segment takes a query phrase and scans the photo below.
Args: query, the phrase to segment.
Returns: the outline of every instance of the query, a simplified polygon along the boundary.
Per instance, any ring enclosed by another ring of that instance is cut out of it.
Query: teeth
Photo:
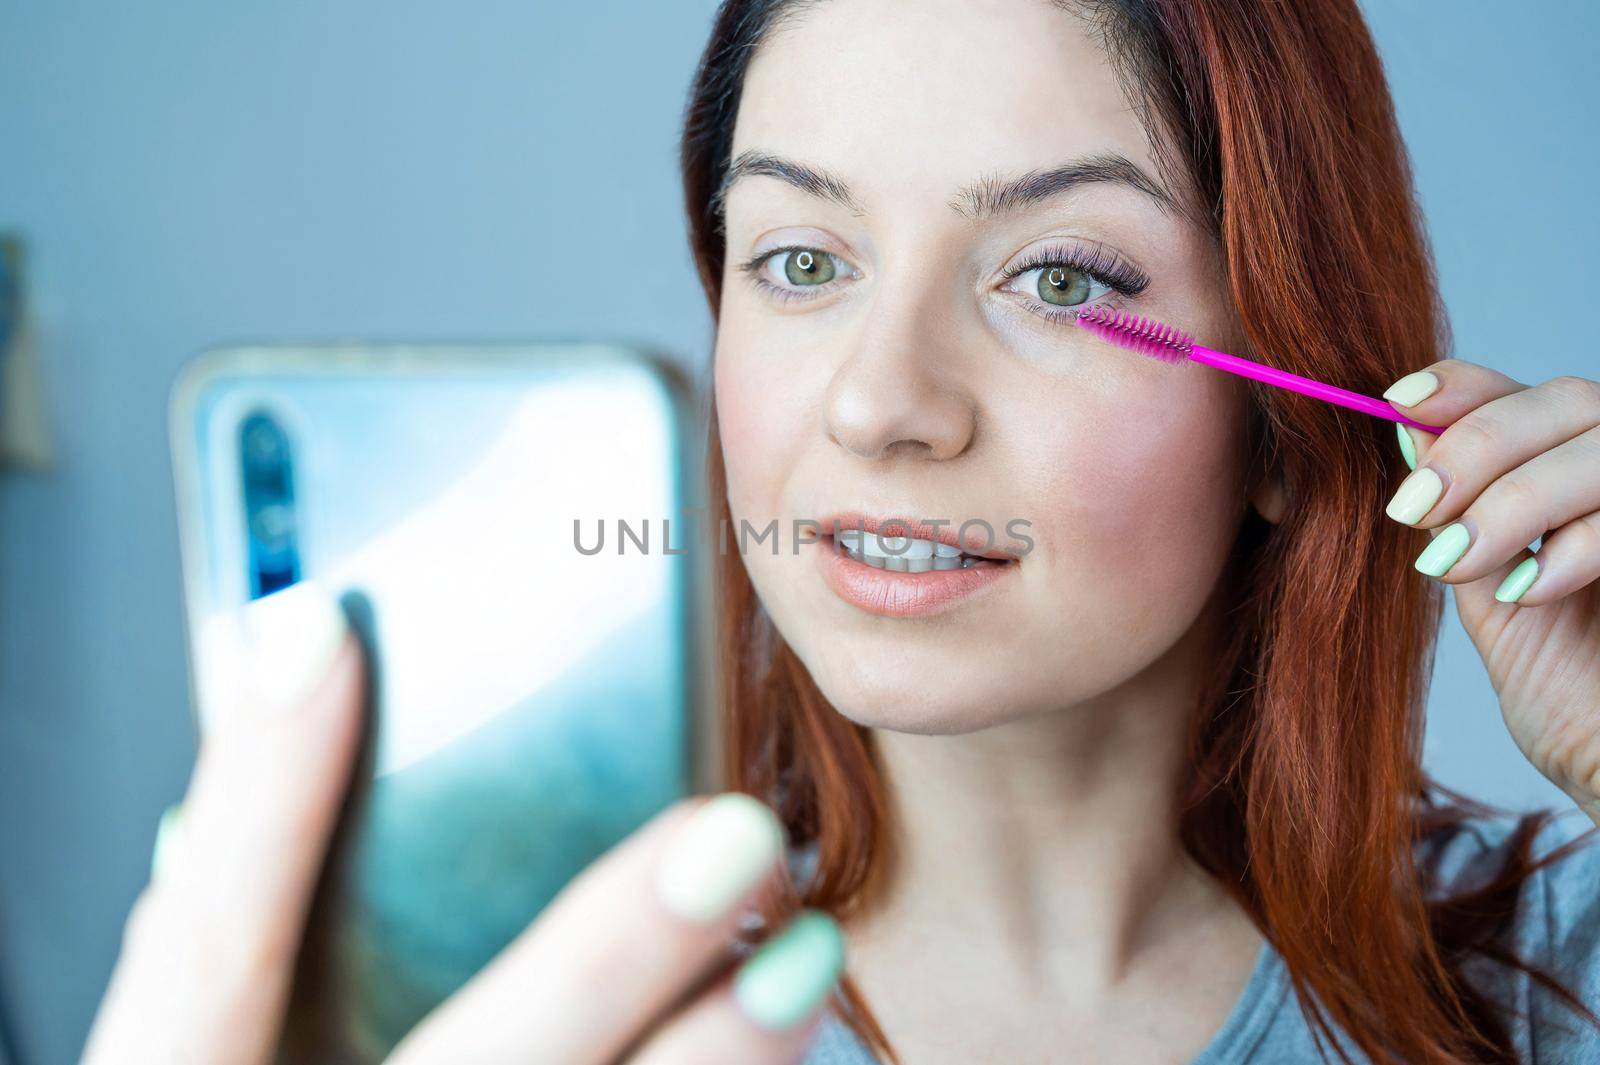
[[[854,542],[844,541],[847,547],[857,548],[869,556],[903,560],[932,558],[936,545],[931,541],[905,537],[883,536],[873,533],[861,533],[858,529],[853,535]]]
[[[936,570],[943,571],[967,568],[979,564],[980,559],[964,555],[959,548],[929,540],[907,537],[882,536],[856,529],[835,531],[834,538],[850,557],[873,567],[895,572],[920,573]]]
[[[903,556],[879,556],[847,548],[845,553],[853,559],[876,568],[897,572],[920,573],[936,570],[942,571],[969,568],[983,560],[977,558],[937,556],[930,558],[910,558]]]
[[[867,532],[860,529],[837,529],[833,537],[851,558],[879,569],[889,569],[894,572],[927,572],[933,569],[970,569],[985,560],[961,553],[963,549],[911,536],[878,536],[877,532]]]

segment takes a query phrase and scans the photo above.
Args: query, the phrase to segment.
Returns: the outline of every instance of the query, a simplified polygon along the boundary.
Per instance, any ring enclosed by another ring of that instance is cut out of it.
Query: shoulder
[[[818,871],[819,851],[817,843],[814,839],[797,843],[789,843],[786,848],[786,861],[789,874],[798,889],[803,891],[807,888]]]
[[[1418,843],[1418,862],[1434,893],[1452,894],[1482,886],[1500,872],[1523,851],[1530,865],[1553,859],[1532,873],[1523,889],[1536,888],[1549,893],[1551,899],[1564,904],[1575,903],[1592,913],[1597,902],[1593,888],[1600,884],[1600,833],[1594,832],[1594,825],[1578,809],[1555,812],[1534,830],[1534,823],[1525,815],[1492,815],[1471,817],[1454,826],[1434,832]],[[1567,854],[1554,857],[1565,848]]]
[[[1542,896],[1537,907],[1545,919],[1544,934],[1551,952],[1550,965],[1586,977],[1585,1000],[1592,1003],[1600,989],[1600,899],[1600,833],[1594,832],[1595,824],[1579,812],[1553,819],[1535,836],[1529,849],[1535,863],[1562,851],[1563,855],[1532,874],[1526,893],[1537,892]]]
[[[823,1021],[801,1065],[879,1065],[878,1060],[847,1025],[837,1015],[832,1008],[824,1013]]]
[[[1512,899],[1490,900],[1480,896],[1470,905],[1512,905],[1501,945],[1551,976],[1592,1009],[1600,1008],[1600,834],[1579,810],[1561,811],[1538,825],[1517,815],[1478,816],[1424,840],[1418,856],[1433,897],[1464,895],[1485,887],[1521,853],[1534,869],[1521,883]],[[1533,1007],[1539,1021],[1554,1020],[1565,1013],[1541,986],[1496,965],[1472,966],[1486,990],[1510,991],[1512,999]],[[1547,1050],[1564,1038],[1597,1039],[1593,1030],[1546,1037],[1542,1044]],[[1582,1042],[1584,1053],[1600,1053],[1600,1042]]]

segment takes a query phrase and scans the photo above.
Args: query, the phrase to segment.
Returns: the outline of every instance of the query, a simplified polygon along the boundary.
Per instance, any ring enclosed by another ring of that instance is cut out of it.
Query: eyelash
[[[1125,297],[1136,297],[1148,287],[1149,277],[1100,245],[1092,245],[1087,248],[1061,245],[1040,249],[1004,275],[1003,280],[1008,282],[1034,269],[1056,266],[1083,273]],[[817,298],[814,294],[773,284],[760,274],[767,262],[781,255],[801,251],[831,254],[808,245],[793,244],[771,249],[737,265],[758,289],[784,302]],[[1028,310],[1054,321],[1070,321],[1076,314],[1071,308],[1056,308],[1030,303]]]
[[[761,270],[768,261],[785,254],[801,251],[810,251],[826,255],[831,254],[812,246],[800,244],[791,244],[769,250],[739,264],[739,269],[745,273],[758,290],[765,292],[784,302],[816,298],[811,294],[804,293],[800,290],[787,288],[774,284],[761,276]],[[839,261],[837,256],[829,256]],[[827,286],[814,286],[821,289]]]
[[[1136,297],[1148,287],[1149,279],[1144,273],[1100,245],[1084,247],[1060,245],[1039,249],[1021,264],[1006,273],[1004,280],[1008,282],[1035,269],[1057,266],[1082,273],[1124,297]],[[1070,323],[1076,318],[1076,307],[1053,307],[1030,300],[1026,309],[1051,321]]]

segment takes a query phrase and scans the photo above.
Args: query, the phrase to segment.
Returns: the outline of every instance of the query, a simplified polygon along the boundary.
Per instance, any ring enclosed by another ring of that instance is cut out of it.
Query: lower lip
[[[869,613],[892,617],[929,616],[952,609],[1005,579],[1018,563],[986,561],[964,569],[936,570],[914,573],[880,569],[856,560],[837,548],[832,537],[824,537],[816,545],[823,579],[841,599]]]

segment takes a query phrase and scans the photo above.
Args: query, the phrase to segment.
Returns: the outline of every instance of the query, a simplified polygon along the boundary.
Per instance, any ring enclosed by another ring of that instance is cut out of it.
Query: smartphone
[[[361,755],[314,901],[297,967],[279,1061],[323,1065],[381,1061],[405,1033],[516,937],[578,871],[676,798],[721,789],[708,655],[705,565],[693,531],[703,507],[703,449],[689,383],[667,358],[645,351],[596,343],[482,347],[366,346],[224,348],[204,353],[182,369],[171,391],[170,421],[195,722],[201,732],[227,712],[237,661],[229,641],[243,604],[311,579],[338,597],[365,651],[369,685]]]

